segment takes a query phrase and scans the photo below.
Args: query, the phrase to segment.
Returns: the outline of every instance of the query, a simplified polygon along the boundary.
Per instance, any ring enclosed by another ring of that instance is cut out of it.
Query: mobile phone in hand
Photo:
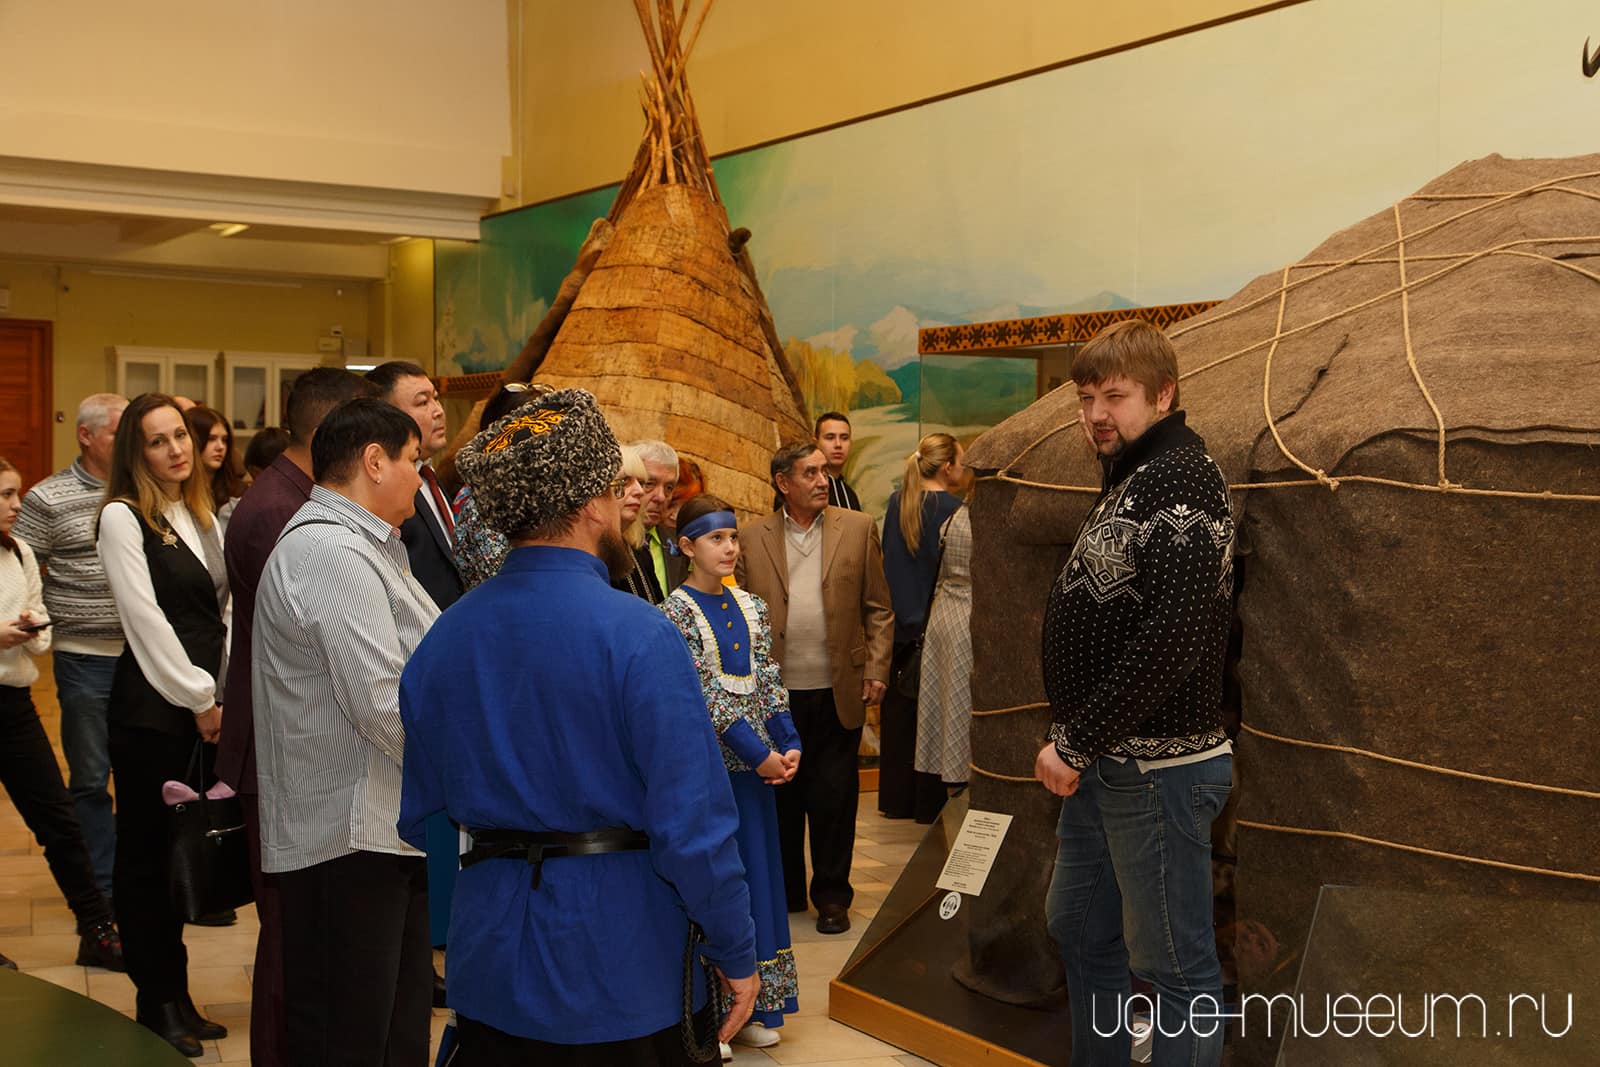
[[[28,633],[37,633],[51,626],[51,621],[46,621],[25,625],[18,627],[21,631]]]

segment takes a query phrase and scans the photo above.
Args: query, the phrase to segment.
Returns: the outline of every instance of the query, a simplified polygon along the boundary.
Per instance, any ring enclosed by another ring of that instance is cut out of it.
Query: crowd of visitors
[[[136,988],[136,1019],[190,1057],[227,1030],[197,1012],[188,982],[183,920],[168,895],[166,782],[213,775],[240,797],[259,922],[250,1055],[258,1065],[425,1064],[430,1004],[450,1006],[455,1065],[697,1063],[733,1042],[771,1047],[799,1000],[789,916],[814,909],[820,934],[848,931],[862,731],[869,707],[881,706],[880,810],[928,822],[966,781],[971,539],[962,444],[943,432],[919,440],[879,527],[845,479],[852,443],[849,416],[832,411],[770,458],[774,511],[741,522],[693,461],[659,439],[619,443],[589,392],[507,384],[494,394],[452,468],[463,484],[451,498],[432,462],[447,442],[444,409],[423,367],[391,361],[365,375],[320,367],[294,382],[280,433],[257,432],[241,458],[226,420],[211,408],[166,395],[86,397],[77,414],[78,459],[25,493],[18,471],[0,459],[0,778],[35,835],[78,922],[80,964],[127,970]],[[1036,775],[1065,801],[1049,911],[1073,990],[1075,1031],[1086,1005],[1124,990],[1130,962],[1176,1013],[1213,982],[1214,960],[1184,946],[1177,978],[1152,960],[1151,938],[1187,936],[1200,910],[1149,896],[1121,851],[1161,828],[1109,824],[1123,793],[1150,783],[1198,798],[1186,816],[1197,828],[1228,793],[1228,741],[1210,717],[1214,630],[1227,628],[1215,581],[1180,603],[1188,631],[1207,635],[1200,664],[1164,653],[1136,603],[1093,579],[1105,561],[1080,542],[1049,599],[1043,668],[1056,720]],[[1108,486],[1085,531],[1110,507],[1139,519],[1127,487],[1139,480],[1142,502],[1176,498],[1201,527],[1139,557],[1149,573],[1226,570],[1233,536],[1215,467],[1176,409],[1176,373],[1164,337],[1129,327],[1086,345],[1075,366],[1089,444],[1104,457]],[[31,699],[35,657],[53,650],[69,779],[63,783]],[[1099,617],[1145,657],[1131,674],[1096,658],[1085,621]],[[1203,899],[1201,851],[1174,843],[1153,861]],[[1122,940],[1123,922],[1159,910],[1164,918]],[[1145,737],[1117,717],[1145,706]],[[448,945],[445,975],[434,974],[432,947]],[[1123,886],[1114,909],[1092,885]],[[1165,517],[1146,518],[1154,544]]]

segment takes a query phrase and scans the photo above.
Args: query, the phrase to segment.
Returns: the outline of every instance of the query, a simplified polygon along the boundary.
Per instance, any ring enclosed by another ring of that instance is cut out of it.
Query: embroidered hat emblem
[[[483,453],[490,454],[503,450],[515,441],[521,440],[529,436],[546,434],[562,422],[565,416],[563,412],[541,407],[534,411],[515,415],[497,431],[495,435],[481,447]]]

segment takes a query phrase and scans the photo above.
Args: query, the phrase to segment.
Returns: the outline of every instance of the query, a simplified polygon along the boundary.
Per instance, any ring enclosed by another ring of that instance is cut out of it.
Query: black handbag
[[[237,796],[214,800],[205,795],[203,743],[197,740],[184,782],[194,788],[199,798],[168,806],[168,890],[174,911],[184,922],[194,922],[202,916],[242,906],[253,900],[242,804]]]

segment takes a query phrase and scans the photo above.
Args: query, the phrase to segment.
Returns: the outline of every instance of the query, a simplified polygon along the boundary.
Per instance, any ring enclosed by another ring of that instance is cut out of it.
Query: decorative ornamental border
[[[1062,314],[919,329],[918,350],[920,355],[955,353],[1058,344],[1083,343],[1108,324],[1129,319],[1143,319],[1162,329],[1216,306],[1221,301],[1200,301],[1187,303],[1070,314]]]
[[[503,371],[491,371],[462,375],[444,376],[436,379],[439,397],[443,398],[472,400],[482,399],[491,395],[502,383]]]

